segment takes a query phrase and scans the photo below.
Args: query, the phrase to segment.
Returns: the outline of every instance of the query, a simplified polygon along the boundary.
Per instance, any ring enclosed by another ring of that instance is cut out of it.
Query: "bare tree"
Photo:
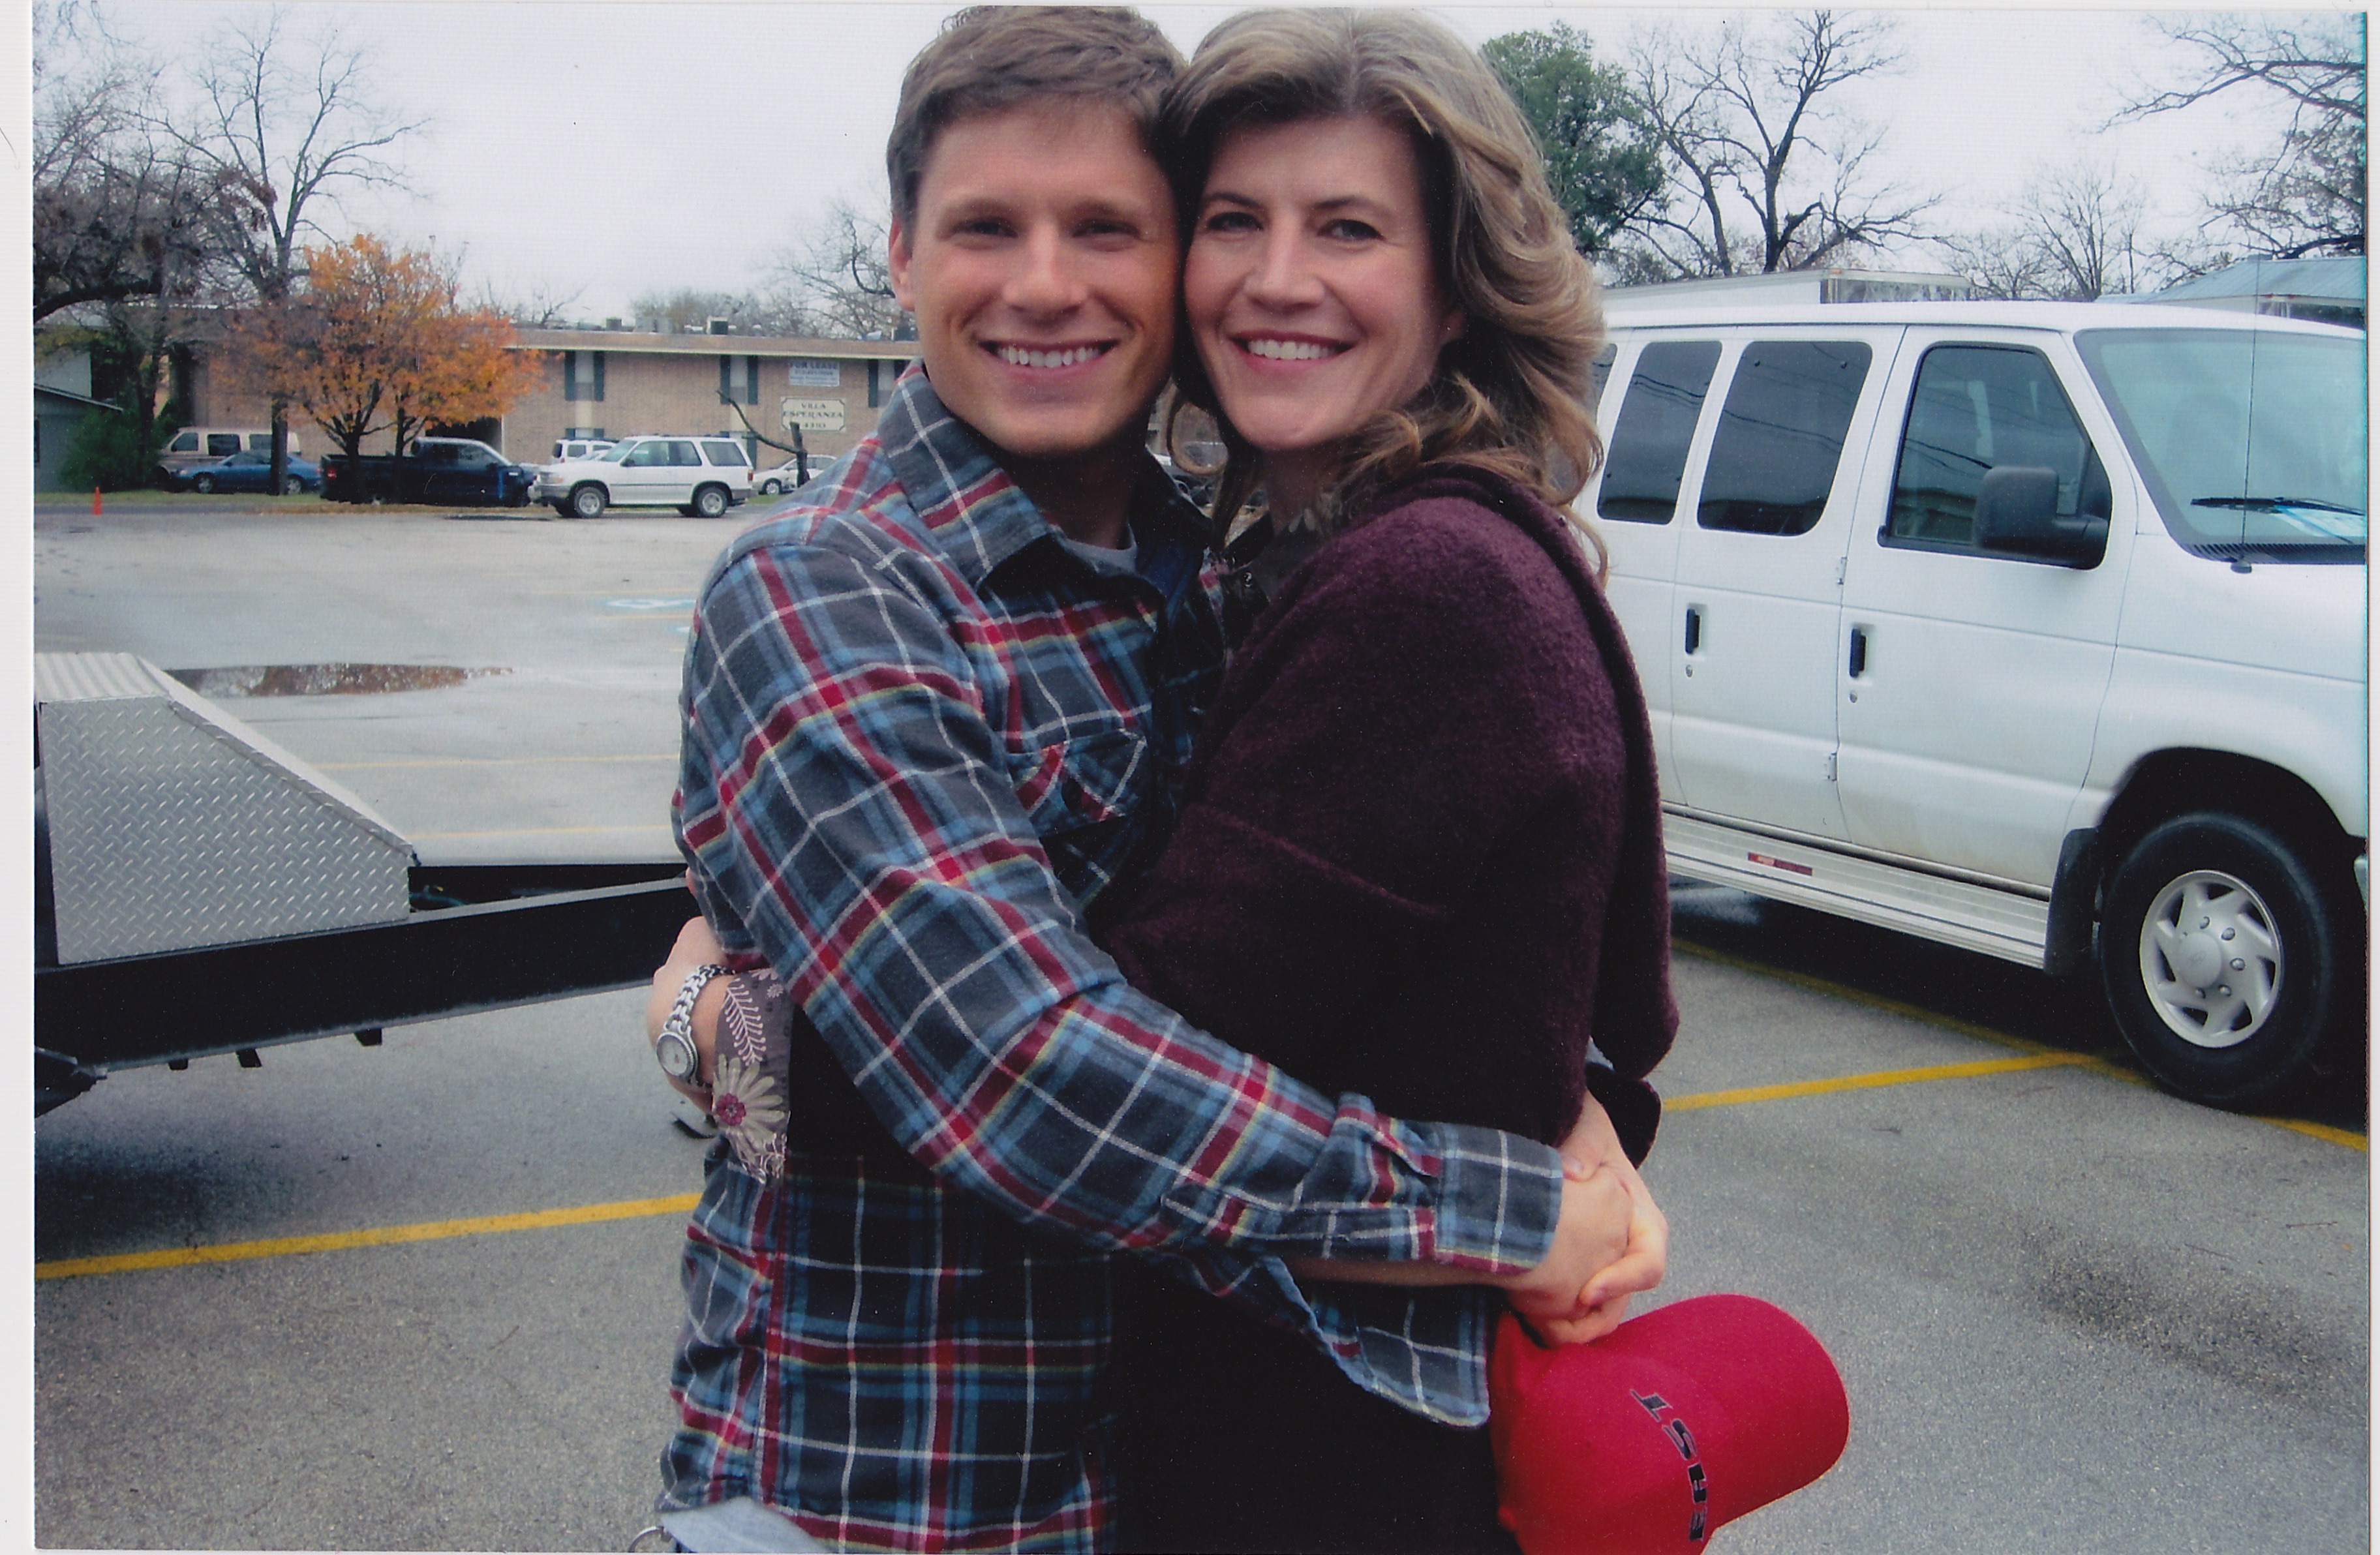
[[[683,287],[670,292],[647,292],[633,298],[628,306],[635,320],[660,322],[669,333],[701,332],[710,318],[723,318],[740,333],[754,333],[752,315],[755,310],[750,298],[743,295]]]
[[[1633,67],[1640,104],[1670,163],[1669,209],[1633,224],[1644,249],[1633,268],[1680,276],[1726,275],[1805,268],[1918,235],[1916,220],[1937,202],[1872,180],[1865,168],[1882,133],[1863,128],[1826,99],[1848,83],[1897,69],[1901,60],[1888,48],[1889,19],[1872,16],[1851,21],[1825,10],[1776,20],[1755,35],[1731,17],[1709,47],[1682,44],[1673,33],[1658,34],[1635,50]]]
[[[582,285],[565,290],[559,284],[547,280],[533,280],[518,290],[507,289],[483,282],[469,305],[476,310],[500,312],[522,328],[566,328],[569,315],[577,310],[586,287]]]
[[[209,222],[214,190],[210,180],[149,128],[154,72],[86,8],[68,4],[35,9],[30,175],[33,321],[81,304],[185,295],[197,285],[211,257]]]
[[[2066,300],[2095,300],[2102,296],[2139,291],[2148,280],[2148,255],[2141,235],[2147,202],[2144,188],[2107,166],[2079,164],[2044,174],[2029,189],[2019,213],[2023,238],[2036,254],[2045,277],[2045,295]]]
[[[906,316],[893,298],[887,244],[888,217],[866,212],[840,198],[830,205],[822,222],[802,243],[776,257],[768,274],[773,291],[788,296],[806,317],[807,333],[858,338],[892,338],[900,334]]]
[[[1938,238],[1956,269],[1985,297],[2022,299],[2082,300],[2152,290],[2225,262],[2229,255],[2208,247],[2189,231],[2151,231],[2148,191],[2141,182],[2106,164],[2085,162],[2057,168],[2035,178],[1998,227]]]
[[[316,218],[319,201],[334,206],[339,193],[347,188],[401,183],[401,171],[385,153],[422,124],[394,119],[370,101],[364,55],[345,45],[334,29],[302,40],[287,34],[288,12],[277,8],[234,29],[194,69],[195,104],[155,122],[158,129],[178,145],[192,164],[212,176],[221,196],[215,207],[218,241],[254,299],[269,306],[285,302],[303,267],[300,244],[308,235],[331,237]],[[273,482],[277,489],[286,470],[288,405],[277,399],[273,405]]]
[[[1936,240],[1948,256],[1950,268],[1969,282],[1976,297],[1996,299],[2032,299],[2053,296],[2041,253],[2018,225],[2003,225],[1989,228],[1942,236]]]
[[[2277,146],[2249,152],[2220,169],[2226,180],[2208,199],[2209,209],[2258,251],[2284,258],[2325,250],[2364,252],[2367,82],[2365,18],[2358,12],[2277,18],[2260,14],[2214,16],[2162,24],[2167,36],[2196,52],[2197,71],[2186,84],[2133,101],[2117,115],[2118,121],[2183,110],[2228,93],[2279,103],[2288,115]]]

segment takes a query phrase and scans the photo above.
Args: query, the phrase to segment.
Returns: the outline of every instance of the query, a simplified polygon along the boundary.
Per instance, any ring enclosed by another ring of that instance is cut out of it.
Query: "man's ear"
[[[911,256],[909,236],[903,223],[897,217],[890,225],[888,236],[888,267],[896,302],[903,310],[913,313],[916,310],[910,277]]]

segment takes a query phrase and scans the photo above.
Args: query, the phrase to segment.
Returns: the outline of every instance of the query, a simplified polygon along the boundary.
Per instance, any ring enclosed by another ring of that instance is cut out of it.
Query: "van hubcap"
[[[2234,1047],[2262,1030],[2272,1010],[2283,973],[2282,948],[2269,911],[2256,893],[2242,881],[2219,871],[2201,870],[2175,879],[2158,894],[2142,926],[2138,956],[2143,983],[2153,1003],[2168,1027],[2193,1045],[2213,1049]]]

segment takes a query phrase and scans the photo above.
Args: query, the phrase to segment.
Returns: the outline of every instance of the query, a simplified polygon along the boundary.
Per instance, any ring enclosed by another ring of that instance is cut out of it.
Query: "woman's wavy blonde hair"
[[[1508,476],[1566,514],[1601,563],[1601,542],[1568,506],[1600,461],[1601,447],[1586,401],[1592,362],[1604,341],[1598,288],[1548,186],[1537,144],[1508,93],[1482,58],[1443,25],[1413,11],[1278,9],[1245,12],[1213,29],[1165,97],[1157,139],[1190,237],[1217,145],[1232,128],[1366,115],[1409,133],[1417,148],[1438,283],[1466,320],[1463,335],[1441,349],[1436,374],[1415,402],[1379,416],[1351,438],[1349,457],[1313,518],[1328,533],[1376,494],[1431,460],[1456,459]],[[1176,358],[1178,397],[1210,413],[1221,430],[1226,456],[1217,492],[1216,519],[1227,526],[1261,479],[1260,456],[1229,425],[1184,329]],[[1178,416],[1168,429],[1180,460]]]

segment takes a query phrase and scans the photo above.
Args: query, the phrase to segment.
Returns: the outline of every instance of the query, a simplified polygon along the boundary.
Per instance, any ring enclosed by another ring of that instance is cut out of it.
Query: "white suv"
[[[754,486],[752,469],[743,445],[729,437],[650,434],[625,438],[592,457],[554,463],[542,468],[537,498],[567,516],[591,519],[609,506],[672,506],[689,516],[716,517],[751,498]]]
[[[2149,1070],[2176,1091],[2221,1106],[2254,1105],[2310,1072],[2327,1040],[2361,1038],[2368,906],[2365,355],[2359,331],[2163,306],[1872,303],[1789,309],[1749,300],[1694,310],[1616,313],[1599,419],[1608,457],[1580,499],[1609,549],[1609,593],[1639,665],[1655,729],[1672,871],[2063,973],[2097,965],[2117,1025]]]

